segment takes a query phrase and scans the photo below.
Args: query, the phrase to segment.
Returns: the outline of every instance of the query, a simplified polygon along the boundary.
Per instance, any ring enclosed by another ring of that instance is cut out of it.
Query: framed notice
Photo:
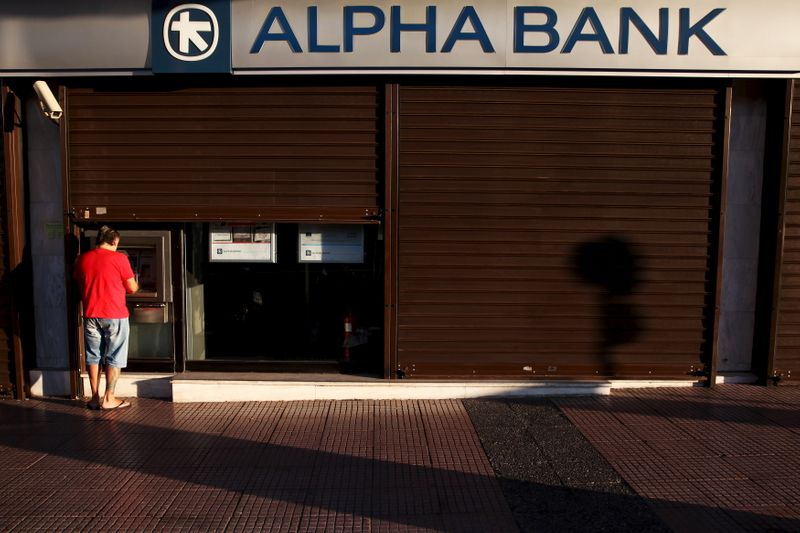
[[[211,224],[209,230],[209,261],[214,262],[276,262],[275,246],[276,240],[275,228],[274,224],[241,224],[237,225],[221,224]]]
[[[300,225],[299,227],[299,262],[304,263],[364,263],[364,226],[356,225]]]

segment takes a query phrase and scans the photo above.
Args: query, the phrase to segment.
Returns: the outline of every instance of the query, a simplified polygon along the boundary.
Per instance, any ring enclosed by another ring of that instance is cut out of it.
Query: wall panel
[[[378,91],[376,87],[231,87],[132,91],[74,87],[67,97],[69,203],[77,219],[142,220],[210,220],[329,221],[362,222],[371,220],[378,212]]]
[[[397,369],[409,376],[511,376],[526,377],[603,376],[682,377],[703,367],[713,321],[714,245],[718,216],[721,92],[713,87],[450,87],[401,85],[399,104],[398,308]]]
[[[782,197],[782,237],[779,241],[775,304],[770,376],[780,377],[782,383],[800,384],[800,112],[800,85],[795,79],[788,109],[788,129],[786,139],[787,143],[784,169],[785,185]]]

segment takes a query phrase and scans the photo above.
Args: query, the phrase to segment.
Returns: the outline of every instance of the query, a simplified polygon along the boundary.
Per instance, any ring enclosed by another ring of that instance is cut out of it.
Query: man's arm
[[[139,289],[139,285],[136,280],[135,277],[131,277],[123,282],[127,293],[132,294],[136,293]]]

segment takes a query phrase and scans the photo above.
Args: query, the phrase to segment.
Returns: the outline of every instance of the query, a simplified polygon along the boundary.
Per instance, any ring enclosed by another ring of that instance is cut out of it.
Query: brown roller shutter
[[[13,310],[12,287],[8,248],[8,229],[5,162],[5,138],[7,134],[5,129],[1,130],[3,142],[0,142],[0,190],[3,194],[3,199],[0,203],[0,396],[12,395],[13,390],[13,356],[11,339],[13,334]],[[6,95],[4,89],[0,88],[0,93],[4,104]],[[4,109],[0,106],[0,113],[5,113]],[[1,122],[5,127],[5,120]]]
[[[720,92],[713,88],[437,87],[401,87],[399,104],[398,297],[397,367],[408,375],[616,376],[677,377],[701,368],[710,336],[712,269],[712,244],[719,221],[716,209],[719,169],[715,162],[720,115]]]
[[[67,99],[69,202],[77,218],[102,218],[118,220],[175,220],[366,221],[378,214],[377,173],[378,90],[374,87],[240,87],[132,91],[88,89],[70,89]]]
[[[785,185],[782,196],[782,237],[779,241],[776,282],[776,307],[774,317],[773,331],[774,338],[771,357],[771,376],[780,377],[782,383],[799,384],[800,364],[800,112],[800,85],[794,80],[792,94],[789,100],[787,146],[785,158]]]

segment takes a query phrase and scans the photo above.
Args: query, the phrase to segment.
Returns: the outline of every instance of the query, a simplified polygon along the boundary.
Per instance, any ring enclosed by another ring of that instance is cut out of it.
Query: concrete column
[[[738,80],[734,83],[732,112],[727,201],[728,205],[724,241],[718,372],[746,372],[751,371],[757,283],[761,206],[767,113],[767,101],[764,83],[757,80]]]
[[[43,115],[36,97],[32,96],[25,104],[25,119],[29,200],[30,248],[32,260],[33,297],[37,370],[31,371],[31,391],[33,395],[64,396],[70,394],[68,341],[63,222],[62,179],[59,126]]]

